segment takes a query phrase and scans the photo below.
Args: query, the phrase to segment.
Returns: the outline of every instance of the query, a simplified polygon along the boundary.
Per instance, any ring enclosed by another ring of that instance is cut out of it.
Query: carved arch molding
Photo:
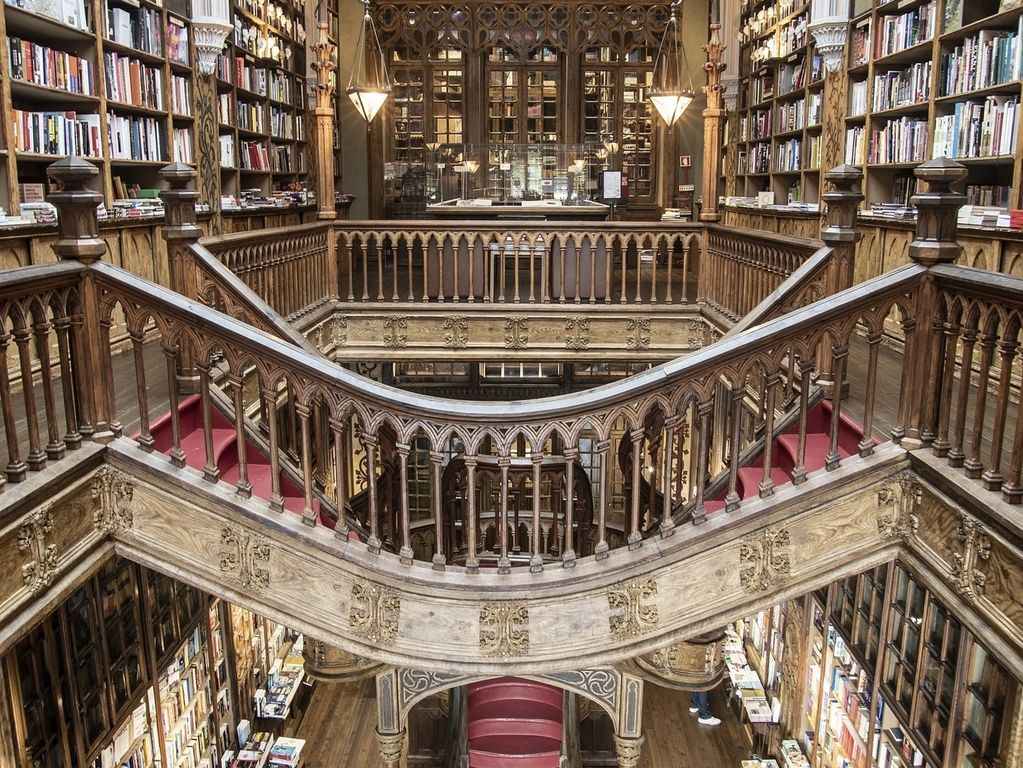
[[[70,590],[76,574],[109,554],[111,544],[124,556],[295,627],[315,639],[378,663],[453,675],[557,674],[566,669],[602,669],[657,650],[897,556],[925,569],[931,581],[945,586],[945,601],[991,638],[991,648],[1023,677],[1023,620],[1017,596],[1023,591],[1023,544],[977,510],[964,508],[909,471],[905,453],[884,447],[864,470],[823,487],[802,487],[800,495],[781,493],[753,513],[738,512],[701,526],[678,528],[672,537],[647,540],[637,551],[617,550],[607,561],[580,560],[574,569],[550,568],[525,580],[449,570],[441,583],[425,568],[400,566],[397,556],[369,553],[364,545],[335,538],[332,530],[305,526],[300,517],[274,513],[238,499],[229,487],[201,481],[190,469],[175,470],[133,450],[118,450],[119,442],[106,448],[108,462],[39,504],[6,508],[0,535],[0,558],[16,565],[0,574],[0,653]]]

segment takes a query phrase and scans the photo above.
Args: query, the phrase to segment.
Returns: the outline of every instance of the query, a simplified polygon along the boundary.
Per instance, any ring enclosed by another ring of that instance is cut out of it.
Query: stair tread
[[[808,472],[824,468],[827,454],[830,448],[830,435],[819,433],[811,433],[806,435],[805,443],[804,462]],[[778,437],[778,442],[795,464],[798,452],[799,436],[795,434],[785,434]],[[839,444],[837,448],[840,458],[847,458],[853,455]]]
[[[737,474],[742,490],[741,499],[752,498],[759,495],[759,486],[763,478],[763,464],[758,464],[739,468]],[[770,477],[776,487],[789,482],[791,478],[787,472],[775,466],[771,467]]]

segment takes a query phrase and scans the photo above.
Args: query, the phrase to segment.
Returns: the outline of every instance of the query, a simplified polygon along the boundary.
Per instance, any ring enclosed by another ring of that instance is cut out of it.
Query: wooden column
[[[856,245],[862,236],[857,226],[857,211],[865,196],[858,188],[864,175],[858,168],[842,164],[825,173],[825,178],[833,188],[822,196],[826,206],[820,234],[821,239],[832,248],[833,253],[826,281],[826,294],[831,296],[852,286]],[[818,366],[820,373],[818,382],[829,399],[833,399],[835,386],[834,359],[830,343],[823,342],[819,351],[820,358]],[[848,379],[842,375],[841,386],[843,391],[848,393]]]
[[[194,244],[202,237],[202,230],[197,226],[195,203],[199,198],[199,193],[191,188],[196,176],[196,171],[183,163],[175,162],[164,167],[158,172],[169,187],[159,193],[165,207],[165,222],[161,230],[161,236],[167,244],[170,284],[171,289],[191,300],[198,299],[198,280],[189,249]],[[180,353],[177,378],[179,393],[195,393],[198,389],[198,371],[196,367],[195,352],[188,343],[182,343]]]
[[[902,387],[904,423],[897,425],[892,435],[907,450],[918,448],[931,440],[937,416],[938,399],[936,393],[941,366],[941,336],[943,328],[937,305],[937,291],[932,277],[926,273],[921,279],[911,337],[907,338],[906,359],[906,374]],[[912,201],[918,210],[916,237],[909,247],[909,256],[915,263],[928,267],[956,262],[963,248],[956,239],[958,210],[965,201],[965,196],[952,190],[950,185],[965,178],[968,169],[948,158],[939,158],[918,166],[914,172],[917,178],[927,183],[927,191],[914,196]]]
[[[721,82],[721,74],[726,66],[722,59],[722,55],[726,47],[720,40],[720,23],[715,19],[710,25],[710,36],[707,44],[702,47],[708,57],[703,69],[707,74],[707,83],[703,88],[707,101],[703,112],[704,140],[702,167],[702,205],[699,221],[716,222],[722,218],[718,206],[721,166],[721,137],[724,121],[727,114],[723,102],[724,87]]]
[[[847,93],[848,79],[843,72],[833,72],[826,69],[822,114],[822,138],[820,168],[836,168],[845,162],[845,120],[848,109]]]
[[[80,434],[95,441],[106,442],[116,437],[113,427],[114,420],[105,385],[111,378],[109,368],[108,328],[102,328],[99,306],[99,290],[90,271],[86,270],[82,275],[79,298],[80,324],[78,331],[72,335],[76,343],[75,363],[80,367],[75,381],[79,390],[80,413]],[[53,245],[54,251],[61,260],[76,260],[88,265],[101,259],[106,252],[106,242],[98,236],[97,207],[103,200],[100,193],[84,186],[99,175],[98,168],[81,158],[68,157],[48,166],[47,174],[62,184],[62,190],[49,194],[48,201],[58,209],[59,238]]]
[[[317,25],[318,42],[312,45],[311,49],[314,60],[311,65],[316,74],[315,92],[316,96],[314,142],[314,162],[316,169],[317,217],[321,220],[332,220],[336,218],[333,150],[334,102],[335,88],[333,74],[336,68],[335,58],[336,48],[328,39],[328,24],[321,20]]]

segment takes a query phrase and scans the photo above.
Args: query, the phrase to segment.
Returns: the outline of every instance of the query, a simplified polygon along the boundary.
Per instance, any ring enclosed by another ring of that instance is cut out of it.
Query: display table
[[[237,755],[230,763],[230,768],[262,768],[266,766],[274,738],[272,734],[263,731],[254,733],[239,750]]]
[[[582,201],[578,203],[564,204],[554,200],[518,201],[499,202],[485,198],[477,199],[453,199],[426,206],[427,213],[435,218],[454,219],[537,219],[550,221],[559,220],[607,220],[610,209],[607,204],[594,201]]]
[[[299,768],[302,760],[301,753],[306,742],[302,739],[284,737],[280,737],[276,741],[270,751],[268,768]]]
[[[740,706],[740,719],[746,728],[755,753],[763,754],[769,742],[770,730],[778,720],[768,700],[762,683],[756,671],[750,667],[741,640],[735,632],[729,629],[722,647],[722,656],[725,662],[732,689],[732,695],[737,698]]]

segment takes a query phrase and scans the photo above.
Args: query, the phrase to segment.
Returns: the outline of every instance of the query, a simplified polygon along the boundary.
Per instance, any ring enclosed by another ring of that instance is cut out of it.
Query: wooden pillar
[[[403,765],[407,733],[403,725],[398,698],[400,685],[396,669],[392,667],[376,675],[377,720],[376,735],[382,763],[387,768],[399,768]]]
[[[937,291],[932,276],[926,273],[922,278],[917,296],[916,315],[912,324],[912,338],[908,338],[904,364],[906,368],[902,388],[904,422],[893,431],[893,437],[907,450],[917,449],[932,439],[938,404],[936,389],[941,368],[941,336],[943,328],[937,305]],[[952,190],[950,185],[965,178],[968,170],[962,165],[944,157],[924,163],[915,169],[915,175],[927,184],[927,191],[914,196],[912,201],[918,210],[916,237],[909,247],[909,256],[916,263],[926,267],[956,262],[963,249],[956,238],[958,209],[965,201],[965,196]]]
[[[822,139],[820,168],[835,168],[845,163],[845,120],[848,109],[847,93],[848,79],[843,72],[826,70],[822,114]]]
[[[80,406],[80,432],[82,436],[100,442],[106,442],[117,436],[113,429],[113,415],[104,385],[108,378],[106,374],[109,355],[106,329],[101,329],[98,288],[91,272],[87,269],[82,275],[80,286],[80,330],[74,335],[78,348],[74,357],[79,368],[76,380]],[[48,175],[62,184],[62,190],[49,194],[48,199],[58,210],[59,238],[53,245],[54,251],[61,260],[77,260],[87,265],[101,259],[106,252],[106,244],[98,235],[96,208],[104,200],[99,192],[85,188],[85,184],[99,175],[98,168],[80,157],[67,157],[48,166]]]
[[[311,65],[316,74],[315,92],[316,96],[314,142],[314,161],[316,172],[317,218],[321,220],[332,220],[336,218],[333,149],[334,103],[335,88],[333,74],[336,68],[335,58],[336,48],[328,39],[328,24],[321,20],[317,25],[318,42],[312,45],[311,49],[314,60]]]
[[[165,207],[165,222],[160,234],[167,244],[170,282],[171,289],[191,300],[198,299],[198,281],[189,248],[201,238],[203,231],[197,226],[195,203],[199,198],[199,193],[191,188],[196,176],[196,171],[183,163],[175,162],[164,167],[158,172],[169,187],[159,193]],[[195,393],[198,389],[198,371],[196,367],[195,352],[188,343],[182,343],[180,352],[177,377],[178,390],[182,393]]]
[[[699,221],[716,222],[722,218],[718,206],[721,166],[721,137],[724,120],[727,114],[723,102],[724,87],[720,79],[726,65],[722,60],[722,55],[726,47],[720,39],[721,24],[715,19],[710,25],[710,36],[707,44],[702,47],[708,57],[703,69],[707,74],[707,83],[703,88],[707,101],[703,112],[704,140],[702,167],[702,205]]]
[[[856,244],[862,236],[857,226],[857,211],[865,196],[858,188],[864,175],[858,168],[842,164],[825,173],[825,178],[833,188],[822,196],[826,206],[820,234],[821,239],[834,251],[826,280],[826,293],[831,296],[852,286],[853,281]],[[834,359],[830,343],[826,341],[821,344],[818,367],[820,373],[818,382],[829,399],[833,399],[835,386]],[[848,379],[843,375],[840,382],[843,392],[848,392]]]

